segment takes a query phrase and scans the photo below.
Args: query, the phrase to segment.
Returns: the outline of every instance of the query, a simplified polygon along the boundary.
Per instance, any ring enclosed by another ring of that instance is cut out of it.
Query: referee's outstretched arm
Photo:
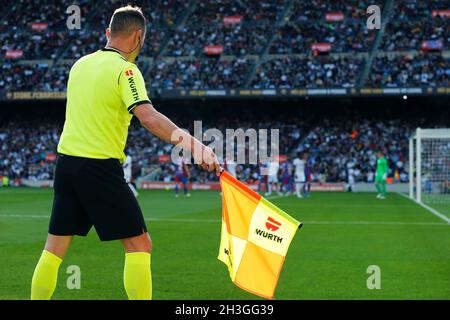
[[[215,169],[216,175],[220,175],[221,168],[218,160],[212,149],[204,145],[198,140],[177,126],[169,119],[164,115],[157,111],[149,102],[135,107],[132,112],[139,120],[142,126],[161,139],[169,143],[178,144],[185,149],[190,151],[194,156],[195,163],[200,165],[205,169],[211,172]],[[203,152],[195,152],[195,150],[200,150]]]

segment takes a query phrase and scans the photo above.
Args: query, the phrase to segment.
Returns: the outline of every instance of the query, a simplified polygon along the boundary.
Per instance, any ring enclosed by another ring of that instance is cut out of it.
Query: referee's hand
[[[206,146],[202,146],[203,151],[202,154],[202,158],[201,165],[200,165],[204,170],[208,170],[210,172],[215,171],[216,175],[220,176],[222,169],[218,160],[215,154],[211,148]]]

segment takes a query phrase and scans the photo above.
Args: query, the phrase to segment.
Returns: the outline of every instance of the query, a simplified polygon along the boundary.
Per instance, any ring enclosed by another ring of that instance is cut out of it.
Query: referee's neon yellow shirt
[[[66,118],[62,134],[57,149],[59,153],[86,158],[103,159],[113,158],[118,159],[123,163],[126,157],[124,151],[130,122],[133,115],[132,110],[137,106],[144,103],[151,103],[148,97],[143,77],[136,65],[125,60],[118,51],[105,48],[94,53],[84,56],[75,63],[70,70],[67,88],[67,95]]]

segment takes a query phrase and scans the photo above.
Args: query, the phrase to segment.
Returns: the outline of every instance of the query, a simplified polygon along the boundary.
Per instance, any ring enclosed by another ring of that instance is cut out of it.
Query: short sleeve
[[[145,82],[141,73],[135,64],[130,64],[123,69],[119,77],[119,82],[120,92],[122,99],[124,103],[127,108],[128,112],[132,113],[132,110],[139,105],[147,103],[151,103],[150,99],[148,98],[147,91],[145,86]]]

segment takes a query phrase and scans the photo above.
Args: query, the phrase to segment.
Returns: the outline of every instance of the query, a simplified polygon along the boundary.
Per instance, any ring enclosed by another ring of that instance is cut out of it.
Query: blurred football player
[[[305,161],[301,156],[299,153],[297,157],[293,162],[294,168],[295,180],[294,178],[296,190],[296,194],[298,198],[302,198],[303,197],[301,192],[302,188],[306,181],[305,170]]]
[[[279,196],[281,193],[279,187],[278,174],[279,168],[279,164],[278,159],[271,158],[273,159],[269,162],[268,173],[268,191],[265,196],[269,196],[272,194],[272,190],[276,190]]]
[[[190,176],[190,172],[188,167],[184,160],[180,159],[176,165],[175,182],[176,183],[175,188],[175,197],[179,197],[179,192],[180,184],[182,184],[185,196],[190,197],[190,194],[188,189],[188,185]]]
[[[388,172],[388,163],[382,151],[378,152],[377,157],[378,157],[376,170],[375,185],[378,192],[377,198],[380,199],[385,199],[386,195],[386,187]]]
[[[136,198],[139,195],[135,187],[132,182],[132,157],[128,155],[127,154],[125,161],[123,165],[124,175],[125,180]]]
[[[261,163],[261,161],[258,165],[258,192],[262,192],[263,188],[262,190],[263,185],[266,192],[267,193],[269,189],[268,180],[267,169],[268,171],[268,164],[266,163]]]
[[[353,192],[355,189],[355,172],[353,163],[348,163],[347,168],[347,191],[349,192]]]
[[[308,160],[308,155],[306,154],[304,155],[305,167],[305,178],[304,191],[304,195],[305,197],[309,197],[311,193],[311,176],[312,172],[311,167]]]
[[[233,177],[237,178],[236,171],[236,166],[237,166],[236,162],[232,159],[226,160],[225,158],[224,164],[225,170],[227,170]]]
[[[282,167],[282,171],[281,175],[282,179],[282,184],[281,188],[285,191],[284,195],[287,196],[292,192],[292,174],[291,176],[292,171],[292,167],[291,163],[288,157],[284,163],[283,163]]]

